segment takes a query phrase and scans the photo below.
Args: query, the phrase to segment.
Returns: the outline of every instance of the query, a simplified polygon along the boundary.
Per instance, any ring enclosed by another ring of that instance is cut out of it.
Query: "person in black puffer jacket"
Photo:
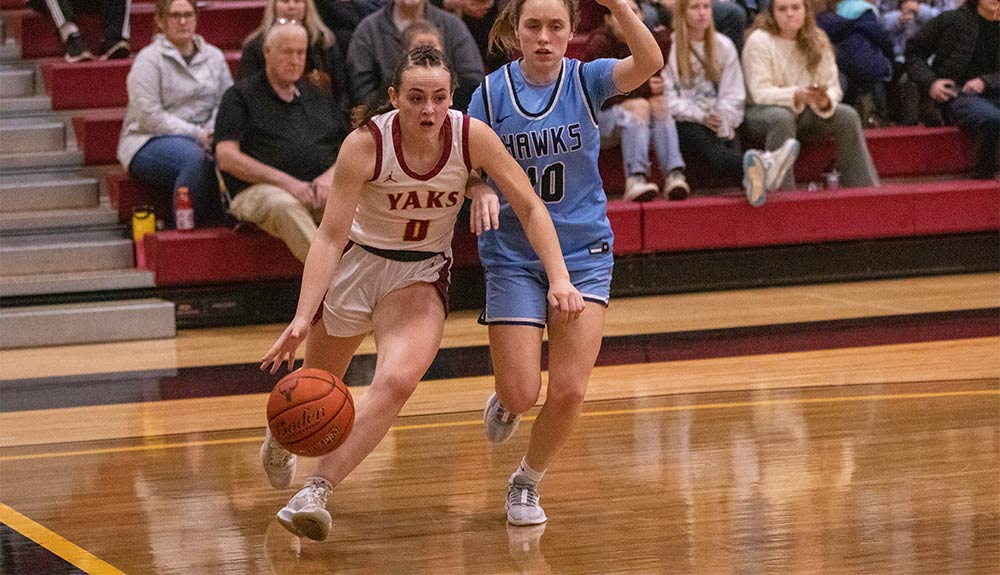
[[[967,0],[965,6],[943,13],[923,26],[907,44],[906,55],[907,73],[930,98],[937,102],[943,113],[945,120],[973,133],[977,139],[977,152],[975,176],[980,179],[993,179],[1000,165],[997,156],[1000,143],[1000,0]]]

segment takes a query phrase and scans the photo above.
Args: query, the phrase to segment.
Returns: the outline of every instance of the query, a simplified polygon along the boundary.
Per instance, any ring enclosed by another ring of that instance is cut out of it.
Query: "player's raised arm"
[[[290,324],[262,359],[261,369],[275,374],[283,362],[287,362],[288,369],[292,370],[296,347],[306,338],[311,320],[319,307],[335,273],[345,247],[363,186],[373,173],[375,160],[375,143],[368,130],[362,128],[352,132],[344,141],[334,170],[332,189],[328,197],[322,221],[312,242],[306,259],[299,298],[295,316]]]
[[[494,131],[480,120],[470,119],[470,131],[469,140],[471,160],[474,168],[483,168],[497,184],[521,223],[527,237],[543,265],[550,283],[549,302],[556,309],[568,315],[569,319],[575,319],[583,310],[585,305],[582,296],[572,285],[562,254],[557,235],[546,206],[536,194],[529,180],[520,165],[511,157]]]
[[[595,0],[600,4],[608,8],[621,26],[625,41],[632,55],[619,61],[613,68],[613,80],[616,88],[623,93],[629,92],[639,87],[664,66],[663,56],[654,36],[625,0]]]

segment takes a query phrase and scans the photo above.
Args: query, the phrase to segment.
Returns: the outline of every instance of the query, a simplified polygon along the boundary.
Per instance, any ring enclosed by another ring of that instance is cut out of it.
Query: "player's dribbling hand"
[[[483,181],[470,185],[469,191],[473,195],[470,210],[470,230],[478,236],[487,231],[499,229],[499,199],[495,190]]]
[[[575,320],[582,314],[586,304],[583,297],[567,278],[550,282],[548,296],[548,302],[556,311],[566,315],[567,322]]]
[[[295,358],[295,350],[306,337],[309,330],[309,321],[295,318],[286,328],[278,339],[267,352],[263,358],[260,367],[261,371],[267,371],[272,374],[276,374],[281,365],[287,362],[287,371],[292,372]]]

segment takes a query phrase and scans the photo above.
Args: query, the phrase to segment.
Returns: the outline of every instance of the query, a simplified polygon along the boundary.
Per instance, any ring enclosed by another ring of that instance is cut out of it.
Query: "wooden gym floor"
[[[690,294],[614,300],[609,310],[607,335],[578,431],[541,486],[549,524],[532,528],[507,527],[503,514],[505,481],[526,446],[527,424],[506,445],[492,446],[482,437],[481,408],[491,388],[485,329],[475,324],[475,311],[452,314],[439,358],[382,444],[331,496],[334,527],[328,542],[299,541],[279,527],[272,516],[295,490],[270,490],[256,462],[267,390],[277,379],[256,372],[255,363],[283,325],[185,331],[176,340],[0,351],[0,574],[40,574],[595,573],[997,574],[1000,561],[1000,273]],[[373,361],[361,354],[347,376],[360,399]],[[306,478],[311,463],[301,463],[298,479]]]

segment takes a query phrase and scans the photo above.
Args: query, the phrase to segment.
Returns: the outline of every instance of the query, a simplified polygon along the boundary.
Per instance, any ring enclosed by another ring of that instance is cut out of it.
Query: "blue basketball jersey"
[[[526,172],[537,193],[546,204],[558,235],[566,265],[570,270],[609,265],[612,261],[613,235],[606,211],[606,197],[598,168],[600,137],[595,113],[607,98],[618,93],[612,81],[612,71],[617,59],[601,59],[586,63],[564,57],[561,72],[553,84],[537,86],[528,83],[522,73],[519,60],[509,63],[486,77],[473,96],[469,109],[469,115],[489,124],[497,133],[509,152]],[[485,266],[515,265],[542,267],[509,203],[498,190],[500,201],[500,229],[484,233],[479,240],[480,259]]]

